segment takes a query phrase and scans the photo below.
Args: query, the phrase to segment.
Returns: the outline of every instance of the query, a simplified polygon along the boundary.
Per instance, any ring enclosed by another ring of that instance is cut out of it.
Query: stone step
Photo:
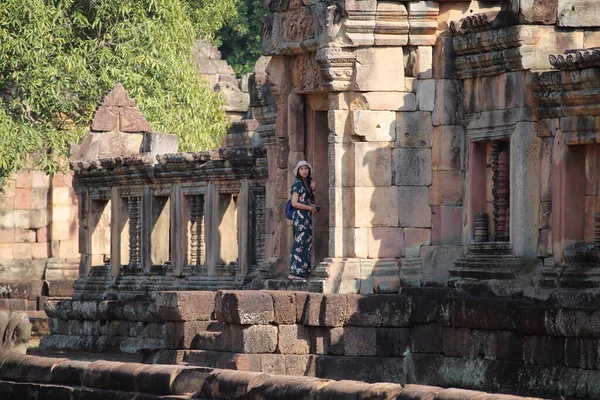
[[[451,270],[450,271],[450,276],[454,277],[485,280],[486,279],[516,279],[520,276],[517,271],[501,270],[496,270],[492,271],[486,268],[456,268]]]

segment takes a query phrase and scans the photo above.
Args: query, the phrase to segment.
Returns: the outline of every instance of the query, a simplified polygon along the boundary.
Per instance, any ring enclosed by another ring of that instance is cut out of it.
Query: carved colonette
[[[212,152],[177,153],[177,139],[159,132],[138,131],[149,128],[120,84],[101,103],[92,122],[92,131],[79,146],[74,147],[70,165],[74,172],[73,187],[79,199],[80,250],[81,254],[80,279],[75,282],[74,298],[100,299],[105,298],[152,298],[157,290],[240,288],[251,280],[264,256],[264,203],[264,179],[266,175],[265,149],[261,147],[227,148]],[[123,122],[107,132],[97,130],[105,127],[100,119],[121,115],[117,105],[108,105],[112,100],[116,103],[129,103],[140,119],[135,131],[124,132]]]

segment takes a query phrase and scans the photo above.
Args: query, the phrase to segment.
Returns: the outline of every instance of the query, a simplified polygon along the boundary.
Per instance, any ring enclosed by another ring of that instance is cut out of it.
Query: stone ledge
[[[523,397],[503,395],[489,395],[483,392],[459,389],[444,389],[440,387],[413,385],[403,386],[391,383],[368,383],[352,381],[336,381],[311,377],[275,375],[265,373],[167,365],[153,365],[104,361],[86,362],[75,362],[67,359],[49,358],[8,353],[1,353],[0,358],[0,394],[2,398],[48,399],[69,397],[74,400],[94,398],[113,399],[189,399],[193,398],[216,399],[228,398],[233,399],[251,398],[256,399],[332,399],[415,399],[462,400],[472,399],[517,400]]]

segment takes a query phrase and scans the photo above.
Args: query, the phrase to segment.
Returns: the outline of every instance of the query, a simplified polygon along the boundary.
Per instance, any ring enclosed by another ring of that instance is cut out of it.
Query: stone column
[[[205,228],[206,250],[206,268],[209,276],[214,276],[216,273],[216,269],[219,256],[219,248],[218,227],[219,223],[218,218],[219,213],[218,200],[218,189],[213,182],[209,182],[205,199]]]
[[[79,204],[79,252],[81,257],[79,267],[79,277],[86,277],[89,273],[92,261],[92,251],[91,247],[92,243],[91,232],[91,220],[90,216],[91,206],[91,200],[90,191],[87,190],[78,196]]]
[[[170,199],[171,210],[170,208],[171,218],[171,262],[174,276],[180,276],[187,268],[188,262],[187,258],[188,248],[187,225],[185,216],[189,214],[189,210],[182,194],[180,183],[174,183]]]
[[[249,183],[247,179],[242,179],[240,191],[238,198],[237,210],[238,238],[238,259],[241,275],[246,276],[248,272],[249,262],[249,255],[248,248],[252,244],[248,243],[250,237],[249,233],[250,225],[249,221],[250,217],[250,196]]]
[[[140,269],[145,272],[149,272],[152,265],[152,227],[153,223],[152,210],[152,205],[153,201],[152,194],[152,189],[150,186],[144,185],[141,201],[139,221],[140,221],[140,243],[139,247],[141,250],[141,258]],[[130,216],[131,219],[130,224],[133,222],[133,218]]]
[[[111,247],[111,270],[113,276],[117,276],[120,274],[122,262],[121,243],[122,236],[121,233],[123,226],[123,218],[128,215],[127,211],[123,206],[123,201],[119,190],[116,186],[111,189]]]

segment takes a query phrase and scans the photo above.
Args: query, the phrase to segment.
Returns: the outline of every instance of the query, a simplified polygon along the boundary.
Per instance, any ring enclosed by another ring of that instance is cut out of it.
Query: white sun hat
[[[303,160],[300,160],[294,169],[293,171],[294,177],[296,177],[298,173],[299,168],[302,166],[308,166],[308,167],[312,173],[312,167],[307,161]]]

